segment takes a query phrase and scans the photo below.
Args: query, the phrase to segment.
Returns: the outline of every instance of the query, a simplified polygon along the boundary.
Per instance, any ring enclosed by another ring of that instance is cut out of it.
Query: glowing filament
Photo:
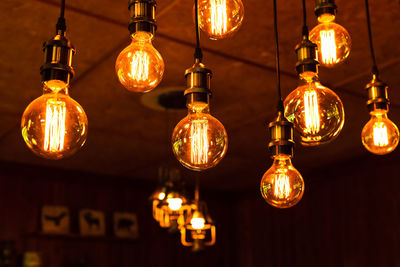
[[[322,62],[326,64],[332,64],[336,63],[337,59],[336,50],[337,50],[336,46],[335,35],[335,31],[333,30],[326,31],[322,30],[320,32],[321,48]]]
[[[285,199],[290,195],[291,191],[290,185],[289,178],[286,174],[276,174],[274,180],[274,196],[280,199]]]
[[[131,73],[130,75],[134,81],[146,81],[149,77],[149,64],[150,58],[148,54],[146,52],[142,51],[137,51],[133,54],[132,58],[131,67]]]
[[[373,137],[374,145],[379,147],[386,146],[389,144],[388,135],[388,131],[386,125],[382,122],[376,122],[373,127]]]
[[[206,121],[199,120],[195,120],[192,122],[191,133],[191,162],[194,164],[206,164],[208,161],[208,151],[209,147],[208,140],[208,122]]]
[[[317,95],[315,91],[306,91],[304,94],[305,117],[305,122],[307,133],[314,134],[318,133],[320,129],[320,124],[319,109],[318,104]]]
[[[55,99],[48,99],[46,105],[45,130],[44,146],[44,150],[53,152],[62,151],[64,148],[65,124],[66,114],[66,103],[63,101],[58,101]]]
[[[210,0],[211,2],[211,32],[215,35],[222,35],[227,32],[228,21],[227,12],[227,5],[226,0]]]

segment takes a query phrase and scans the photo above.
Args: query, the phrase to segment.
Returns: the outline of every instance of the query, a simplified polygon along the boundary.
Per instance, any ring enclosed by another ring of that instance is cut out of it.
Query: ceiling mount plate
[[[151,109],[160,111],[171,110],[182,110],[186,109],[186,99],[184,95],[185,87],[164,87],[162,88],[158,88],[148,93],[142,95],[141,99],[141,103],[145,106]]]

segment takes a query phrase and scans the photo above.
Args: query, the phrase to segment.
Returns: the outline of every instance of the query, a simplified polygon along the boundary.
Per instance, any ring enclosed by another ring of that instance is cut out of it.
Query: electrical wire
[[[195,0],[195,19],[196,37],[196,46],[194,56],[195,61],[197,61],[201,62],[203,57],[202,52],[200,45],[200,36],[199,19],[198,0]]]
[[[369,5],[368,0],[365,0],[365,8],[366,12],[367,26],[369,38],[369,42],[371,58],[372,62],[372,72],[374,75],[378,75],[379,73],[378,67],[377,67],[374,49],[373,44],[372,34],[371,29],[371,23],[370,18]]]
[[[276,50],[276,72],[278,99],[278,103],[277,108],[278,112],[283,112],[284,110],[282,95],[280,83],[280,66],[279,47],[279,40],[277,22],[277,5],[276,0],[273,0],[273,4],[274,24],[274,31]]]
[[[309,31],[307,25],[307,18],[306,1],[304,0],[302,0],[303,16],[303,25],[302,32],[303,36],[307,39],[309,38]]]
[[[61,0],[60,11],[60,17],[58,19],[56,26],[56,32],[57,34],[61,33],[63,35],[66,30],[66,23],[64,15],[65,11],[65,0]]]

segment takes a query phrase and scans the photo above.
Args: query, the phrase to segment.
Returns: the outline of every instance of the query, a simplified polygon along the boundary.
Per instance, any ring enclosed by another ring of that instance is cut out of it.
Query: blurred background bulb
[[[271,205],[278,208],[288,208],[297,204],[302,198],[304,191],[304,182],[301,175],[293,166],[291,162],[291,157],[288,155],[283,155],[281,154],[274,157],[274,161],[271,167],[264,175],[261,181],[260,187],[261,193],[266,202]]]
[[[133,42],[120,53],[116,61],[115,67],[118,78],[121,84],[129,91],[142,93],[147,92],[153,89],[161,82],[164,71],[164,62],[159,52],[153,47],[152,42],[153,34],[146,32],[136,32],[131,37]]]
[[[378,109],[371,112],[371,118],[364,127],[361,135],[363,144],[366,149],[372,153],[380,155],[386,154],[392,152],[397,146],[399,142],[399,131],[396,125],[388,118],[387,114],[387,110]]]
[[[172,198],[167,198],[167,200],[168,206],[170,210],[175,211],[179,210],[182,206],[183,201],[182,198],[176,197],[170,197]]]
[[[188,115],[178,123],[173,132],[172,137],[172,145],[173,151],[177,159],[186,167],[192,170],[204,170],[215,166],[226,154],[228,142],[227,134],[223,125],[215,118],[209,114],[209,106],[205,103],[197,103],[197,102],[188,106]]]
[[[318,17],[319,24],[315,27],[314,27],[310,33],[310,40],[318,46],[318,60],[321,65],[328,67],[332,67],[348,58],[351,48],[351,38],[349,34],[345,28],[338,24],[334,23],[335,16],[331,14],[323,14]]]
[[[204,228],[205,226],[205,219],[203,215],[199,211],[195,211],[193,214],[193,215],[190,222],[193,229],[200,230]]]
[[[209,38],[216,40],[225,38],[231,35],[239,29],[242,23],[244,15],[244,8],[243,4],[241,0],[201,0],[198,2],[199,14],[199,25],[202,30],[208,34]]]
[[[320,84],[316,73],[312,72],[305,72],[300,75],[301,81],[301,85],[291,92],[284,101],[285,109],[285,117],[294,124],[294,127],[300,135],[302,145],[311,146],[327,143],[337,137],[344,125],[344,110],[343,105],[339,97],[330,89]]]
[[[82,107],[68,95],[68,88],[66,84],[60,81],[53,81],[44,82],[43,95],[31,102],[25,110],[22,117],[21,126],[22,135],[28,147],[37,155],[49,159],[60,159],[74,154],[85,143],[87,135],[88,121],[85,113]]]

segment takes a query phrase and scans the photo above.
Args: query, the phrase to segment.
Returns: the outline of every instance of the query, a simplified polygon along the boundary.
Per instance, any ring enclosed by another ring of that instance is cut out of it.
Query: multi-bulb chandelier
[[[66,29],[66,25],[64,16],[65,4],[65,0],[61,0],[60,16],[56,25],[56,36],[43,44],[44,57],[44,63],[40,70],[42,78],[43,90],[43,95],[31,102],[25,110],[22,117],[21,124],[21,129],[23,138],[28,147],[37,155],[44,158],[57,160],[69,156],[73,154],[82,147],[86,140],[88,129],[88,122],[86,114],[81,106],[69,96],[69,88],[71,79],[74,75],[74,71],[72,67],[72,57],[75,52],[75,50],[65,33]]]

